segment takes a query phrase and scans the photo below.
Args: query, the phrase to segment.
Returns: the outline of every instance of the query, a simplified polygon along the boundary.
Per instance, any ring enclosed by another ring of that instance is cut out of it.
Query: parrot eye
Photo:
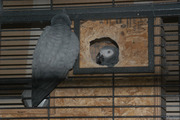
[[[111,51],[108,51],[108,53],[111,53]]]

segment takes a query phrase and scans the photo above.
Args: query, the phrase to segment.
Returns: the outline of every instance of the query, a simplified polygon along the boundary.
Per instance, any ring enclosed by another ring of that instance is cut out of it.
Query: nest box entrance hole
[[[118,48],[119,51],[119,46],[118,45],[114,40],[109,37],[102,37],[100,38],[95,39],[91,41],[90,42],[90,50],[91,58],[93,61],[93,62],[97,64],[96,59],[97,56],[101,48],[103,48],[105,46],[113,46],[117,48]]]

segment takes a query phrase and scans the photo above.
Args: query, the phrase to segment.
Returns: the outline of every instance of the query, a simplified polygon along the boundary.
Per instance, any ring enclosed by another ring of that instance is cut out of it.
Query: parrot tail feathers
[[[60,82],[64,80],[65,79],[61,80],[57,79],[59,80],[52,80],[48,82],[47,81],[39,86],[37,87],[32,87],[32,105],[33,107],[37,107],[49,94],[53,91]]]

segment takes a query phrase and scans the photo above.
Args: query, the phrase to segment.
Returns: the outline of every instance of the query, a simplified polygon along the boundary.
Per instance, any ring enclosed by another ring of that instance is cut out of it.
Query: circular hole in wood
[[[100,60],[98,63],[98,54],[100,54],[100,52],[102,49],[103,48],[106,46],[107,48],[107,46],[116,48],[116,53],[117,51],[118,56],[116,56],[118,60],[119,52],[119,47],[117,43],[115,41],[108,37],[101,37],[103,38],[98,38],[91,41],[90,44],[90,49],[91,59],[92,59],[94,63],[101,65],[112,66],[113,66],[117,63],[113,63],[113,65],[109,65],[108,63],[102,64]],[[112,51],[107,50],[107,54],[111,54]]]

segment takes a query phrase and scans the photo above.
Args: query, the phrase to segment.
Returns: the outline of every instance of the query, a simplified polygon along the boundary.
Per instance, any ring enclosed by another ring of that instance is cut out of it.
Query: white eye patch
[[[100,54],[104,56],[105,57],[111,57],[114,53],[115,52],[111,49],[104,49],[100,51]]]

